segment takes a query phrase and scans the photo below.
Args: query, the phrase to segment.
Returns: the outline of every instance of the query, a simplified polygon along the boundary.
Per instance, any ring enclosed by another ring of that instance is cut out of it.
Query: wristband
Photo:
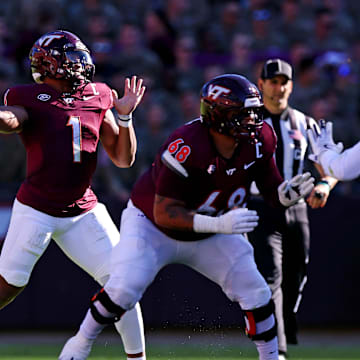
[[[329,187],[329,191],[331,190],[331,186],[327,180],[321,180],[319,181],[318,181],[316,185],[327,185]]]
[[[210,216],[199,214],[195,214],[193,220],[193,228],[194,232],[201,233],[217,233],[218,231],[218,219],[219,218]]]
[[[126,115],[122,115],[118,114],[117,119],[118,125],[124,127],[129,127],[132,123],[132,114]]]

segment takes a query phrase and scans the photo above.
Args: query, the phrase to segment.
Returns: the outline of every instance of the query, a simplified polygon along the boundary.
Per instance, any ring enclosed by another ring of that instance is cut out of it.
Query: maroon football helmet
[[[89,49],[85,45],[78,37],[70,32],[61,30],[51,32],[47,33],[37,40],[30,51],[29,57],[31,62],[31,67],[33,79],[38,83],[42,83],[45,77],[70,80],[75,88],[84,83],[91,81],[95,71],[95,67],[91,58]]]
[[[245,138],[251,141],[256,141],[259,131],[263,125],[263,104],[261,95],[257,87],[246,78],[240,75],[234,74],[226,74],[216,77],[209,81],[202,87],[200,112],[203,123],[207,126],[222,134],[234,137],[237,141]]]

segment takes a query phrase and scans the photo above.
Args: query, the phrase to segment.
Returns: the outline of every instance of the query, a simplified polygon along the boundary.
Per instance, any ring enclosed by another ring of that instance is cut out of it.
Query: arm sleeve
[[[352,180],[360,176],[360,141],[357,144],[340,154],[335,154],[331,151],[326,151],[321,155],[320,162],[326,174],[334,177],[340,180],[345,181]]]

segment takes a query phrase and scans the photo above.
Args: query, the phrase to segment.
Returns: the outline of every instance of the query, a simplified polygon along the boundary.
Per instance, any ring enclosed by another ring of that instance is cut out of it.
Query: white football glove
[[[258,224],[258,219],[257,212],[253,210],[249,210],[246,208],[238,208],[229,211],[226,213],[218,217],[213,217],[205,215],[197,214],[194,217],[194,221],[193,228],[195,232],[206,233],[240,234],[249,232],[253,231]]]
[[[278,190],[279,200],[281,204],[287,207],[294,204],[311,192],[314,186],[314,179],[309,172],[305,172],[307,173],[296,175],[291,180],[286,180],[279,185]]]
[[[334,143],[332,131],[333,126],[332,122],[326,122],[322,118],[320,121],[320,134],[316,126],[307,130],[308,137],[313,153],[308,156],[310,160],[314,162],[319,163],[321,154],[326,151],[330,151],[337,154],[341,153],[343,149],[343,144],[340,142],[336,144]]]

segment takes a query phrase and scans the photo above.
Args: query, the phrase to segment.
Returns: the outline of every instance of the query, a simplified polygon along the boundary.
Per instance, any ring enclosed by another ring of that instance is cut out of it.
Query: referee
[[[297,327],[296,314],[301,298],[303,288],[306,282],[306,267],[309,260],[309,248],[310,242],[309,223],[306,202],[303,200],[287,209],[279,209],[269,208],[260,197],[253,196],[248,207],[257,209],[260,219],[259,226],[252,232],[248,234],[250,240],[254,248],[256,261],[259,269],[268,283],[272,291],[278,327],[279,359],[287,359],[287,344],[297,344]],[[308,145],[306,130],[308,126],[314,124],[315,120],[307,116],[303,113],[289,106],[288,100],[293,88],[293,71],[291,65],[280,59],[269,59],[264,65],[258,82],[258,86],[262,93],[265,110],[264,120],[272,126],[277,136],[276,163],[284,179],[289,179],[296,175],[304,172],[304,160]],[[320,175],[319,180],[307,200],[308,204],[313,208],[320,208],[325,206],[330,192],[335,185],[337,180],[324,174],[322,169],[319,165],[317,169]],[[257,186],[253,186],[254,194]]]

